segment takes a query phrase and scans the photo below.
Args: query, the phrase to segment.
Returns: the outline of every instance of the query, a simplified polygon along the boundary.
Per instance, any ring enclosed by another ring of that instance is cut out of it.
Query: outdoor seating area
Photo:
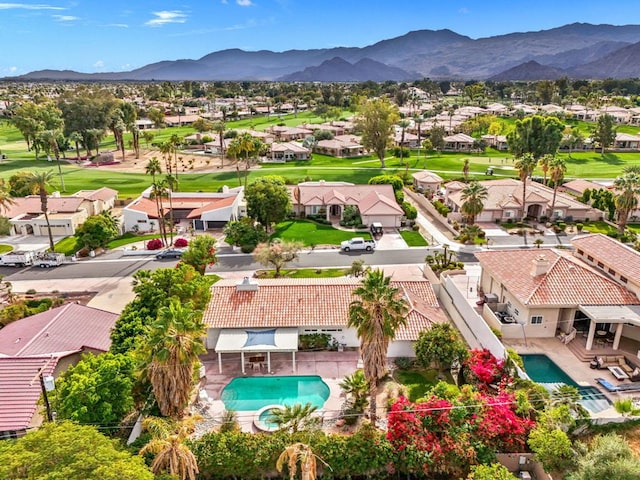
[[[596,378],[595,380],[604,388],[611,393],[625,393],[636,392],[640,391],[640,381],[615,385],[603,378]]]
[[[266,358],[264,354],[260,355],[256,355],[248,357],[248,362],[247,366],[251,368],[252,371],[263,371],[266,367]]]

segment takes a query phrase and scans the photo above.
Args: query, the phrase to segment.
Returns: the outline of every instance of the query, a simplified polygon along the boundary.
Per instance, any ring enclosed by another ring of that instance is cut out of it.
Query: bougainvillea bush
[[[189,243],[188,240],[182,237],[178,238],[174,241],[174,246],[178,248],[185,248],[187,247]]]
[[[464,365],[468,373],[467,380],[471,383],[475,385],[481,390],[487,390],[490,385],[498,385],[511,382],[511,379],[505,367],[505,362],[493,356],[488,349],[475,349],[470,351],[470,354]]]
[[[520,452],[526,450],[526,441],[529,431],[535,426],[533,421],[516,413],[517,406],[513,393],[502,392],[494,396],[465,386],[456,399],[448,400],[434,396],[421,403],[413,403],[402,397],[393,405],[389,414],[387,438],[398,452],[402,462],[401,469],[430,476],[448,475],[452,478],[464,478],[472,464],[490,462],[497,452]]]
[[[161,248],[162,248],[163,244],[161,239],[152,239],[147,242],[146,247],[147,250],[157,250]]]

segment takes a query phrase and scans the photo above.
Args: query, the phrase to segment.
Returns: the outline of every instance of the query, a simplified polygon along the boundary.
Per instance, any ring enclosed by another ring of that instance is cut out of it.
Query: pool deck
[[[293,373],[291,353],[271,353],[271,372],[266,372],[264,368],[257,372],[246,366],[244,376],[242,372],[240,354],[222,354],[222,374],[219,373],[217,354],[211,352],[201,357],[201,361],[205,367],[206,375],[201,388],[205,390],[208,397],[208,413],[218,418],[225,409],[224,405],[220,398],[221,393],[225,386],[235,377],[250,376],[295,375],[319,375],[329,387],[330,394],[323,408],[317,411],[328,421],[333,421],[341,409],[344,399],[339,383],[345,377],[356,371],[358,367],[359,353],[355,351],[333,352],[296,352],[296,371]],[[256,412],[238,412],[238,420],[243,431],[256,432],[253,421]]]

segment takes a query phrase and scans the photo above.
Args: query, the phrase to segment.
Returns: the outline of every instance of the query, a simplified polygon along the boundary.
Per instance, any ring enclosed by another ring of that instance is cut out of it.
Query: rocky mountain
[[[498,82],[501,81],[521,81],[544,80],[555,80],[567,76],[567,72],[563,70],[549,66],[544,65],[532,60],[502,72],[489,78],[489,80]]]
[[[282,81],[303,82],[315,81],[324,82],[361,82],[369,80],[379,82],[388,80],[399,81],[413,80],[422,77],[417,74],[411,74],[399,68],[394,67],[390,67],[382,63],[366,58],[360,60],[353,64],[339,57],[334,57],[333,59],[325,61],[316,67],[308,67],[301,71],[280,77],[278,80]]]
[[[290,81],[355,81],[376,74],[376,80],[394,80],[421,77],[436,79],[472,79],[507,78],[506,73],[524,75],[523,79],[555,78],[556,70],[575,78],[640,77],[640,64],[637,60],[640,38],[640,25],[615,26],[576,23],[552,29],[473,39],[448,30],[418,30],[362,48],[339,47],[330,49],[292,50],[281,52],[232,49],[214,52],[196,60],[186,59],[153,63],[132,71],[88,74],[69,71],[43,71],[33,72],[18,78],[24,80],[47,79],[90,80],[264,80],[286,79]]]

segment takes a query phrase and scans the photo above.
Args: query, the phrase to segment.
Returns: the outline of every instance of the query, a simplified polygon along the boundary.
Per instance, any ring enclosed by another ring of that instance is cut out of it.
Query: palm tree
[[[16,203],[10,193],[10,186],[6,183],[4,179],[0,179],[0,212],[8,212],[8,207]]]
[[[155,176],[162,173],[161,166],[159,161],[154,155],[149,161],[146,166],[145,171],[146,174],[150,174],[152,177],[152,183],[155,183]]]
[[[159,226],[159,230],[163,240],[164,245],[167,245],[167,237],[165,217],[165,212],[164,208],[163,199],[168,195],[167,192],[168,185],[166,180],[162,179],[152,184],[151,194],[155,200],[158,218]]]
[[[518,158],[515,163],[515,167],[518,171],[520,180],[522,181],[523,192],[522,197],[522,218],[524,219],[527,213],[526,204],[526,193],[527,181],[530,176],[535,168],[537,162],[532,155],[527,153]]]
[[[627,171],[621,176],[616,178],[614,182],[614,188],[617,193],[615,197],[615,206],[617,211],[618,223],[618,233],[623,234],[630,214],[638,205],[638,195],[640,195],[640,175],[634,171]]]
[[[317,475],[317,460],[319,459],[323,464],[328,465],[314,453],[309,445],[298,442],[286,447],[277,460],[276,465],[277,471],[281,473],[286,463],[289,473],[289,480],[295,480],[298,467],[298,463],[300,463],[301,475],[301,480],[315,480]]]
[[[379,381],[386,375],[386,359],[389,342],[394,339],[397,328],[406,324],[405,314],[408,310],[407,302],[400,294],[398,289],[390,285],[391,277],[386,277],[380,269],[368,271],[360,286],[352,292],[360,299],[352,301],[349,307],[349,327],[355,327],[360,341],[360,351],[364,366],[364,374],[370,386],[370,419],[375,422],[377,414],[377,404],[376,399]]]
[[[369,390],[369,384],[365,378],[363,370],[358,369],[351,375],[345,377],[339,385],[344,392],[349,396],[349,401],[355,411],[362,412],[367,404],[367,394]]]
[[[151,434],[151,439],[140,451],[141,456],[148,453],[155,455],[150,468],[155,475],[165,472],[182,480],[195,480],[199,471],[196,458],[184,441],[194,430],[196,417],[190,417],[177,423],[163,418],[153,417],[146,417],[141,426]]]
[[[77,161],[80,161],[80,152],[79,148],[80,144],[84,141],[84,139],[81,133],[77,131],[75,131],[70,133],[69,137],[69,141],[74,142],[75,146],[76,154]]]
[[[402,162],[403,159],[405,135],[406,128],[410,125],[409,121],[405,119],[398,121],[398,125],[401,129],[400,153],[400,161]]]
[[[41,206],[41,210],[44,216],[47,228],[50,246],[50,251],[53,252],[55,248],[48,213],[48,195],[47,188],[50,187],[54,175],[52,171],[34,171],[36,172],[31,172],[27,178],[30,189],[35,192],[40,196]]]
[[[293,405],[286,405],[282,408],[273,408],[271,411],[271,422],[277,425],[279,430],[286,430],[291,433],[295,433],[308,427],[317,424],[317,419],[311,417],[318,407],[308,402],[304,405],[297,403]]]
[[[168,187],[167,195],[169,199],[170,217],[170,245],[173,245],[173,235],[175,223],[173,206],[172,202],[173,192],[177,190],[178,184],[177,174],[175,177],[170,174],[166,174],[165,181]]]
[[[468,158],[465,158],[462,171],[465,181],[469,180],[468,179],[470,168],[470,163]]]
[[[178,178],[178,159],[177,155],[178,151],[178,147],[182,142],[182,138],[177,134],[172,134],[170,138],[170,142],[172,147],[172,151],[174,155],[174,159],[176,175],[176,181]]]
[[[559,157],[555,157],[550,161],[549,166],[550,179],[553,183],[554,187],[551,208],[551,213],[550,217],[554,215],[555,203],[556,202],[557,190],[561,183],[564,177],[564,175],[567,169],[566,163],[564,159]]]
[[[461,198],[463,202],[461,209],[462,211],[467,217],[469,224],[474,224],[476,216],[482,212],[484,207],[484,202],[488,197],[488,191],[486,187],[477,181],[472,181],[463,188],[461,192]]]
[[[221,155],[221,168],[223,168],[224,164],[225,151],[224,146],[224,137],[225,125],[223,121],[218,121],[213,124],[213,131],[218,132],[219,139],[219,143]]]
[[[60,179],[61,183],[61,189],[63,192],[66,191],[65,185],[60,163],[60,150],[58,144],[58,138],[61,133],[55,130],[46,130],[40,134],[41,140],[45,146],[47,152],[52,151],[56,160]]]
[[[152,386],[153,392],[159,408],[162,415],[174,418],[182,418],[193,387],[195,365],[199,362],[198,355],[207,352],[201,338],[207,335],[202,319],[202,312],[195,310],[190,302],[184,305],[174,298],[169,305],[161,308],[158,312],[157,320],[149,326],[145,340],[142,344],[142,355],[145,360],[146,375]]]
[[[168,173],[172,173],[172,169],[171,154],[173,151],[173,146],[170,141],[160,143],[159,149],[163,156],[165,163],[165,169]]]
[[[538,165],[539,165],[543,173],[543,184],[547,186],[547,174],[549,171],[551,162],[553,161],[554,157],[551,155],[546,154],[548,155],[543,155],[538,161]]]

